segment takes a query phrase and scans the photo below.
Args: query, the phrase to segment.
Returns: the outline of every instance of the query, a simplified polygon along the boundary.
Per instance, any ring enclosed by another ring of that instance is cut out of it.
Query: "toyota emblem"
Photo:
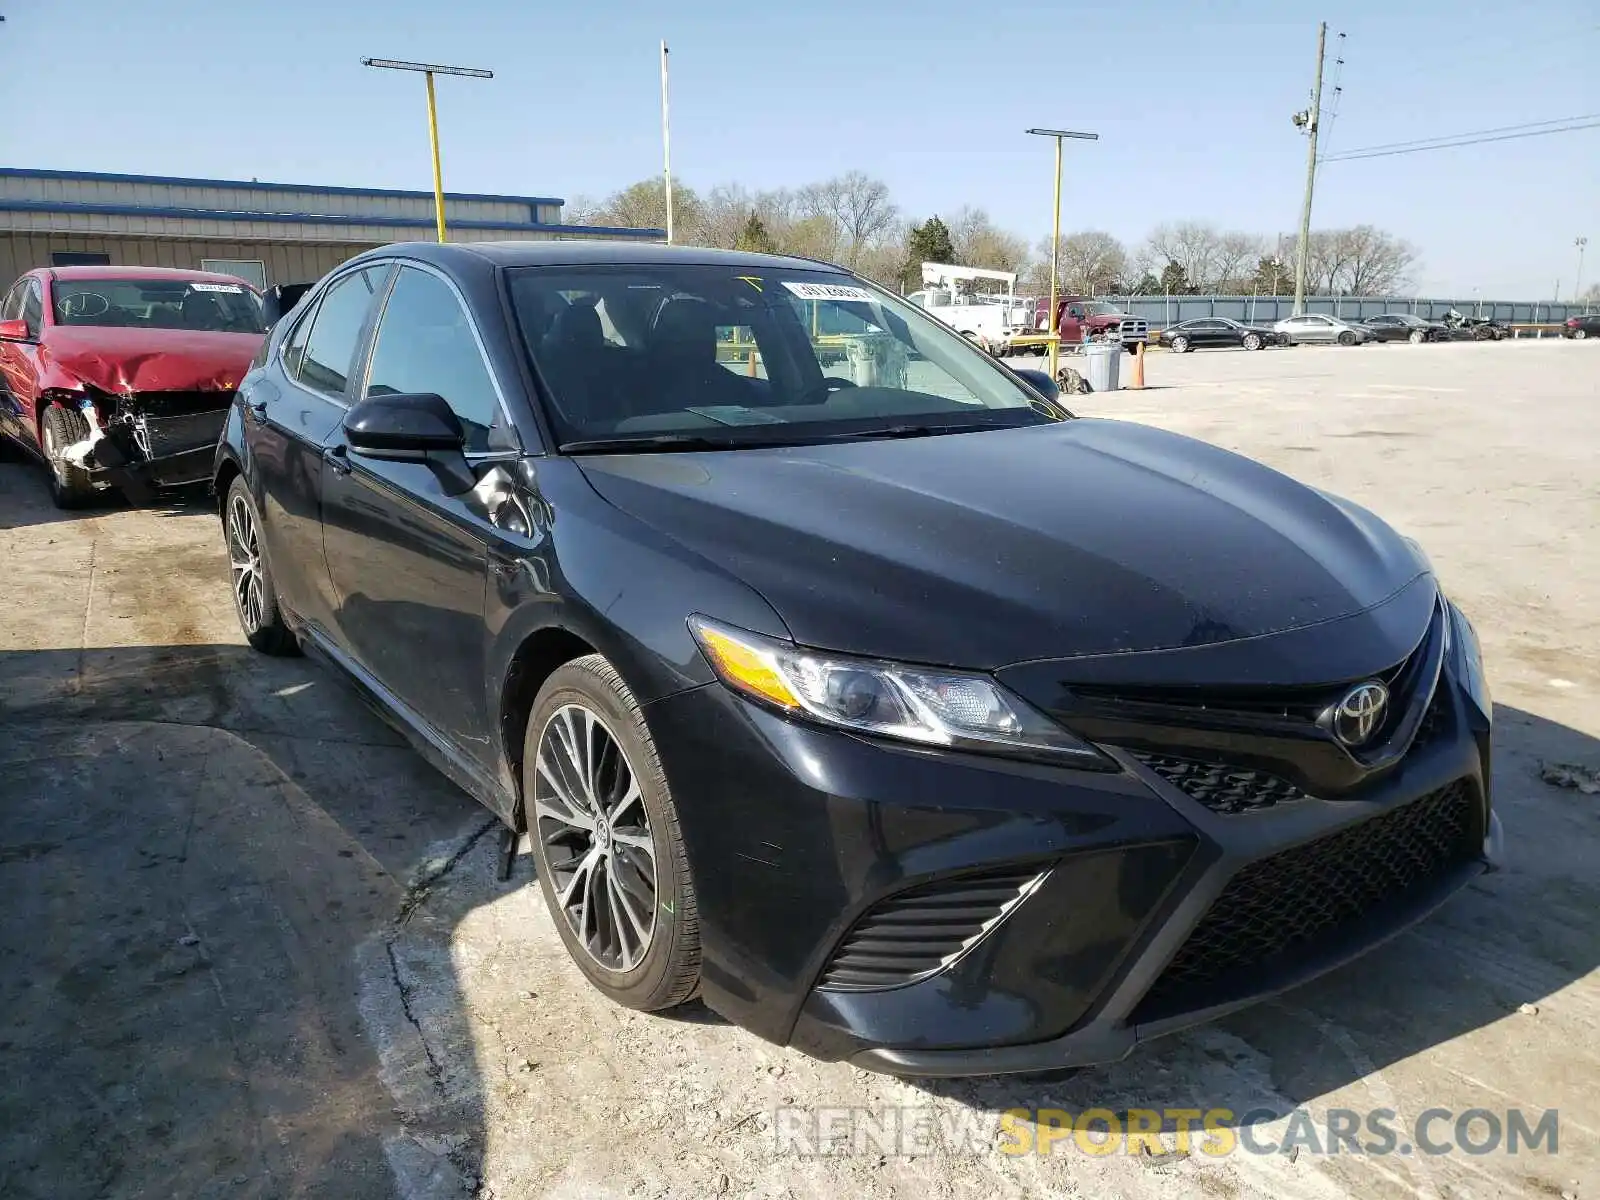
[[[1336,738],[1345,746],[1357,747],[1366,743],[1383,723],[1389,696],[1386,686],[1379,681],[1368,681],[1354,687],[1341,698],[1332,711],[1331,728]]]

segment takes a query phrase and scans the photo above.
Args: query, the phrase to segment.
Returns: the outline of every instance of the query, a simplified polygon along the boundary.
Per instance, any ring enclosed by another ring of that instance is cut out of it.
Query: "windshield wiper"
[[[983,421],[943,424],[898,424],[853,431],[828,436],[828,440],[853,440],[911,438],[996,429],[1022,427],[1008,422]]]
[[[661,434],[624,437],[585,439],[561,443],[558,448],[564,454],[628,452],[726,450],[794,444],[791,439],[713,438],[697,434]]]

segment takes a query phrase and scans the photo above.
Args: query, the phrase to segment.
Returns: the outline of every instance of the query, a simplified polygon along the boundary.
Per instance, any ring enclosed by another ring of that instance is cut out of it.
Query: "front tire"
[[[569,955],[593,985],[616,1003],[645,1012],[673,1007],[691,998],[699,987],[701,952],[696,893],[672,793],[636,698],[609,662],[596,653],[570,662],[554,671],[538,693],[525,731],[522,769],[525,812],[545,902]]]
[[[1425,331],[1419,329],[1411,332],[1409,336],[1409,341],[1413,344],[1421,344],[1428,339]]]
[[[41,425],[41,448],[50,473],[50,489],[52,500],[59,509],[68,510],[81,507],[93,497],[94,490],[88,469],[62,458],[65,448],[90,438],[90,427],[82,412],[59,404],[51,404],[45,411]]]
[[[1339,345],[1346,346],[1356,345],[1357,341],[1357,337],[1353,332],[1345,331],[1338,335],[1337,341]]]
[[[1258,334],[1251,333],[1244,336],[1242,343],[1243,348],[1249,351],[1253,351],[1261,349],[1263,345],[1262,340]]]
[[[271,576],[261,544],[259,515],[242,475],[231,482],[223,507],[223,529],[230,565],[230,579],[235,608],[241,629],[252,648],[272,656],[292,656],[299,652],[297,640],[283,621]]]
[[[1574,340],[1585,340],[1589,335],[1587,329],[1579,328],[1573,332],[1572,336]]]

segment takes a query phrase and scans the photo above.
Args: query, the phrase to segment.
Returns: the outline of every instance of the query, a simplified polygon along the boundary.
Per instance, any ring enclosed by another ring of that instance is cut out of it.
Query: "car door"
[[[298,318],[265,370],[250,372],[241,385],[244,438],[262,520],[262,534],[280,603],[308,624],[325,632],[333,626],[334,599],[324,560],[321,518],[323,447],[342,420],[348,404],[347,381],[388,268],[382,264],[353,269],[332,277]]]
[[[40,348],[38,342],[43,330],[43,298],[42,285],[37,277],[29,275],[18,279],[0,306],[0,315],[7,319],[21,319],[27,321],[29,341],[0,341],[0,407],[0,431],[10,434],[29,447],[38,447],[37,407]]]
[[[1207,348],[1214,348],[1232,342],[1231,331],[1223,322],[1213,319],[1201,319],[1191,323],[1193,344]]]
[[[426,462],[373,460],[350,448],[341,428],[335,430],[324,455],[323,540],[337,603],[336,631],[339,644],[378,683],[469,763],[493,779],[486,678],[488,637],[484,619],[489,547],[495,535],[480,490],[449,496]],[[433,393],[443,397],[467,429],[466,456],[487,488],[496,461],[513,462],[521,452],[469,309],[453,284],[430,268],[408,263],[397,271],[374,332],[361,395]]]
[[[1303,323],[1300,337],[1304,340],[1310,342],[1327,343],[1333,341],[1336,333],[1333,323],[1328,317],[1317,315],[1306,315],[1300,319]]]

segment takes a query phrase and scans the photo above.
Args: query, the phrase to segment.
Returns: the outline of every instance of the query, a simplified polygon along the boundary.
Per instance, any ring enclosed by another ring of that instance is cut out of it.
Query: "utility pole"
[[[1574,239],[1574,244],[1578,251],[1577,267],[1573,295],[1574,301],[1582,301],[1582,275],[1584,254],[1588,239],[1582,235]]]
[[[666,213],[665,231],[667,245],[673,244],[674,238],[673,199],[670,159],[669,87],[668,76],[668,47],[663,39],[661,45],[661,71],[662,127],[664,163],[664,186]]]
[[[1308,137],[1307,173],[1296,260],[1294,314],[1303,313],[1309,265],[1309,240],[1316,169],[1327,25],[1323,21],[1319,26],[1315,76],[1310,109],[1295,115],[1294,122],[1304,130]]]

